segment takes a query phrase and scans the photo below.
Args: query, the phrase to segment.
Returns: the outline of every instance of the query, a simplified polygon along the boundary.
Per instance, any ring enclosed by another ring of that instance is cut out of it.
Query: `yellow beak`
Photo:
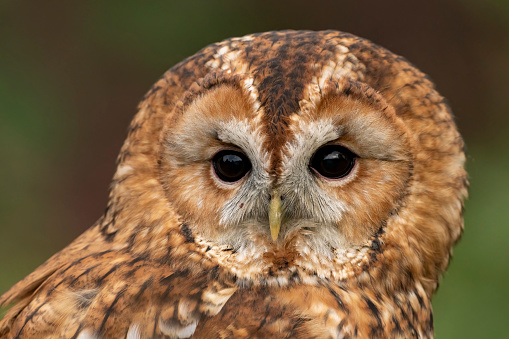
[[[282,217],[281,204],[281,200],[279,192],[276,188],[272,194],[271,198],[269,216],[269,222],[272,239],[275,241],[277,240],[280,230]]]

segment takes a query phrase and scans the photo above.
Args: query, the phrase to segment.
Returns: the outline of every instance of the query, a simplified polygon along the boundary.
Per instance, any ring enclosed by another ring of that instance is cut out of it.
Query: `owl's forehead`
[[[209,60],[205,64],[209,72],[219,72],[227,76],[239,75],[241,86],[247,90],[255,104],[257,112],[261,113],[261,122],[265,127],[266,132],[274,143],[282,142],[287,132],[285,128],[293,123],[292,117],[310,105],[316,104],[328,87],[338,87],[339,83],[362,80],[365,67],[350,51],[337,36],[299,31],[301,32],[271,32],[230,39],[215,45]]]

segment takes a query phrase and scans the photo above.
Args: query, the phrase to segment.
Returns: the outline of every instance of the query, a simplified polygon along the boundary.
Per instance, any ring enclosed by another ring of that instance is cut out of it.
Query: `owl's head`
[[[240,279],[285,285],[294,280],[365,278],[374,274],[385,274],[389,285],[400,275],[421,276],[430,291],[435,288],[439,274],[446,268],[452,248],[461,233],[463,200],[466,195],[463,143],[447,106],[426,77],[403,59],[365,40],[340,32],[285,31],[251,35],[211,45],[168,71],[154,86],[141,104],[121,153],[108,208],[102,227],[112,234],[123,233],[119,220],[154,242],[158,233],[170,229],[193,245],[197,253],[224,266]],[[171,241],[160,240],[148,246],[166,248]],[[127,207],[138,212],[124,216]]]

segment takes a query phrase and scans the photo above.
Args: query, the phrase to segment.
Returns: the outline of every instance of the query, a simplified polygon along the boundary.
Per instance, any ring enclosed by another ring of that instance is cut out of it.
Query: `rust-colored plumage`
[[[448,108],[427,77],[402,58],[366,40],[341,32],[284,31],[255,34],[211,45],[170,69],[151,89],[141,103],[120,153],[106,212],[95,225],[0,297],[0,305],[15,303],[0,322],[1,338],[160,338],[262,338],[433,337],[431,299],[463,228],[462,209],[467,187],[462,140]],[[352,155],[351,166],[339,177],[328,176],[316,170],[313,160],[327,145]],[[237,180],[223,180],[212,163],[223,150],[249,164],[246,174]]]

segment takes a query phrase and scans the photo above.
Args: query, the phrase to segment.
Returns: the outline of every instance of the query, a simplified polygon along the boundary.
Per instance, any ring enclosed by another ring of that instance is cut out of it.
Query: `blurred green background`
[[[505,322],[509,315],[509,156],[509,2],[504,0],[352,1],[268,1],[136,1],[12,1],[0,0],[0,293],[27,274],[92,224],[101,214],[106,204],[108,185],[114,171],[115,159],[138,101],[158,77],[171,66],[208,44],[230,37],[255,32],[280,29],[336,29],[350,32],[369,39],[407,58],[434,80],[440,93],[448,98],[468,147],[468,165],[471,187],[465,215],[466,230],[434,301],[436,338],[499,338],[508,336]]]

